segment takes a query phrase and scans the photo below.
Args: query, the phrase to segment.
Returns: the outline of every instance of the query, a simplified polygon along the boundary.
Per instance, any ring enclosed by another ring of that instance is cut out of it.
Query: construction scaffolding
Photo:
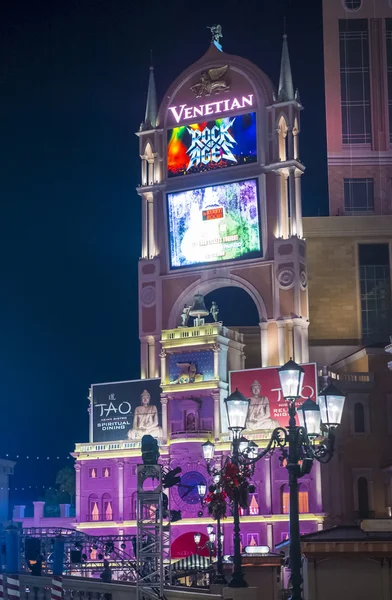
[[[137,465],[137,531],[136,554],[137,586],[137,600],[144,600],[149,597],[164,599],[164,585],[170,583],[170,524],[166,510],[167,503],[164,503],[163,474],[161,465],[143,465]]]

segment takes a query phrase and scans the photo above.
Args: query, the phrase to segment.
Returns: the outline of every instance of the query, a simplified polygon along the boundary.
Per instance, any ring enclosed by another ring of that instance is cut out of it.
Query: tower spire
[[[294,100],[295,98],[292,76],[290,62],[287,40],[286,29],[286,23],[284,23],[284,30],[282,50],[281,61],[279,84],[278,93],[278,101],[282,102]]]
[[[152,50],[151,53],[151,58],[149,79],[148,88],[146,107],[144,123],[144,129],[152,128],[156,128],[157,118],[157,101],[155,81],[154,72],[154,68],[152,62]]]

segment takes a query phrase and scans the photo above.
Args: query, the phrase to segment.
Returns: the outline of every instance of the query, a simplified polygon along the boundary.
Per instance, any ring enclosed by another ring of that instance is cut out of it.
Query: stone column
[[[147,199],[145,194],[143,194],[142,199],[142,259],[148,259],[148,220],[147,203]]]
[[[305,321],[303,318],[302,327],[302,362],[305,363],[309,362],[309,348],[308,335],[309,321]]]
[[[154,338],[149,338],[148,345],[148,376],[152,378],[155,377],[155,342]]]
[[[214,343],[212,347],[212,348],[214,355],[214,378],[215,380],[219,380],[219,354],[221,350],[221,348],[220,344],[216,343]]]
[[[159,355],[160,357],[161,375],[160,373],[161,379],[161,383],[164,385],[168,383],[167,379],[166,364],[166,360],[167,354],[165,350],[166,349],[162,349]]]
[[[289,236],[289,232],[288,209],[288,201],[287,178],[286,174],[282,172],[281,175],[281,192],[280,196],[281,200],[280,199],[281,225],[281,236],[286,240]]]
[[[148,185],[147,184],[147,162],[145,158],[142,158],[141,168],[142,176],[142,186]]]
[[[166,445],[168,440],[168,418],[167,409],[168,401],[168,397],[163,394],[161,394],[162,416],[162,426],[163,444]]]
[[[272,552],[274,548],[273,531],[273,524],[271,523],[267,523],[266,529],[267,531],[267,544],[270,549],[271,553]]]
[[[279,365],[282,366],[285,362],[285,344],[286,326],[286,322],[282,319],[281,318],[276,321],[277,322],[278,332],[278,347]]]
[[[262,367],[267,367],[269,362],[268,351],[268,321],[264,319],[259,323],[260,331],[261,354],[261,361]]]
[[[293,328],[294,350],[294,358],[293,356],[295,362],[299,363],[303,362],[302,357],[302,327],[303,319],[297,317],[292,319],[293,323]]]
[[[149,194],[147,201],[148,211],[148,258],[152,258],[156,256],[155,247],[154,223],[154,210],[153,195]]]
[[[296,219],[296,223],[297,235],[301,238],[303,238],[302,211],[301,187],[301,180],[302,172],[296,169],[295,174],[295,199]]]
[[[13,519],[24,519],[25,515],[25,511],[26,505],[15,505],[13,508]]]
[[[267,455],[264,459],[265,471],[265,498],[266,514],[272,514],[272,505],[271,472],[271,457]]]
[[[277,228],[276,237],[283,237],[283,230],[282,223],[283,219],[282,210],[281,198],[282,188],[281,178],[282,176],[280,171],[275,171],[276,179],[276,192],[277,214]]]
[[[82,521],[80,513],[81,513],[81,463],[75,463],[74,467],[76,472],[75,487],[75,504],[76,519],[79,523]]]
[[[295,185],[294,170],[290,168],[289,177],[289,192],[290,214],[290,235],[293,236],[297,235],[296,211],[296,196],[295,194],[296,190]]]
[[[123,522],[124,518],[124,462],[120,460],[117,462],[118,472],[118,520]]]
[[[149,374],[148,371],[148,344],[146,340],[142,338],[141,343],[140,351],[141,357],[141,377],[142,379],[147,378]]]
[[[293,358],[294,356],[293,334],[293,323],[291,320],[287,321],[288,335],[288,358]]]
[[[41,519],[43,518],[45,503],[44,501],[35,501],[33,502],[34,510],[34,518],[33,516],[34,521],[34,525],[35,527],[39,527],[41,523]]]
[[[212,392],[212,394],[214,405],[214,441],[219,440],[220,436],[220,390],[216,390]]]

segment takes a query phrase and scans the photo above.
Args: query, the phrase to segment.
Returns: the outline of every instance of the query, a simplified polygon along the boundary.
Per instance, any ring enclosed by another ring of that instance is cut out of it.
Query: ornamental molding
[[[303,269],[300,273],[300,285],[302,290],[306,290],[308,284],[308,280],[306,272]]]
[[[149,285],[145,287],[144,287],[141,292],[141,301],[143,306],[145,307],[149,307],[155,304],[156,298],[156,292],[155,287]]]
[[[278,272],[277,277],[278,282],[281,289],[289,289],[293,287],[295,278],[295,274],[293,269],[289,267],[285,267]]]

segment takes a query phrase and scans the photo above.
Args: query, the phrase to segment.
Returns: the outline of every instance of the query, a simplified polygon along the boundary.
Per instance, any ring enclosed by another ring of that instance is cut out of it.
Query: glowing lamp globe
[[[216,542],[215,541],[215,537],[216,539],[215,533],[210,533],[209,536],[209,541],[212,543]]]
[[[196,545],[199,545],[201,540],[201,534],[199,533],[195,533],[194,536],[194,540]]]
[[[198,493],[201,498],[203,498],[204,497],[206,493],[207,487],[205,484],[201,483],[202,484],[198,484]]]
[[[212,534],[214,529],[212,525],[208,525],[207,527],[207,531],[208,535],[211,535]]]
[[[345,399],[345,395],[332,384],[330,384],[320,392],[318,396],[318,403],[320,410],[322,423],[330,430],[336,428],[341,422]]]
[[[287,363],[278,369],[280,383],[283,395],[286,400],[290,399],[294,400],[300,397],[304,378],[304,369],[299,365],[290,359]]]
[[[228,423],[229,429],[236,433],[237,433],[245,429],[250,401],[249,399],[236,389],[225,401],[228,419]]]
[[[202,450],[204,459],[208,462],[212,460],[214,453],[215,445],[211,442],[209,440],[203,444],[202,445]]]
[[[307,433],[310,438],[317,437],[320,433],[321,416],[319,407],[314,401],[309,398],[298,409],[298,414],[299,420],[301,427],[305,428]]]

